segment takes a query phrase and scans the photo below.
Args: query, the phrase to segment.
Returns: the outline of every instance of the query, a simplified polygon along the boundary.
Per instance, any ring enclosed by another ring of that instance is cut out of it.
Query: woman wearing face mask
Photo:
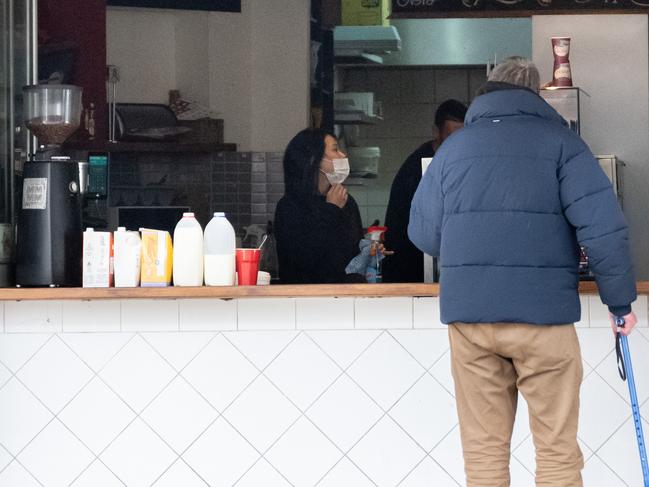
[[[278,203],[275,216],[275,224],[280,282],[284,284],[301,283],[326,283],[365,282],[365,278],[359,274],[346,274],[345,268],[359,252],[359,241],[364,236],[358,206],[342,184],[349,174],[349,164],[345,154],[339,149],[335,137],[319,129],[306,129],[297,134],[287,146],[284,157],[285,196]]]

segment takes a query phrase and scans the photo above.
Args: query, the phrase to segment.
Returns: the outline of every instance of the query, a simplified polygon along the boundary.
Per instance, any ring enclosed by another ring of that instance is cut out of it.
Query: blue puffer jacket
[[[442,322],[516,322],[546,324],[573,323],[581,318],[578,291],[578,244],[584,245],[603,301],[614,314],[627,314],[636,294],[626,223],[608,179],[582,139],[567,128],[562,118],[538,95],[528,90],[499,84],[498,89],[477,97],[468,110],[464,129],[457,131],[443,143],[422,180],[412,202],[408,234],[413,243],[427,254],[441,257],[440,304]]]

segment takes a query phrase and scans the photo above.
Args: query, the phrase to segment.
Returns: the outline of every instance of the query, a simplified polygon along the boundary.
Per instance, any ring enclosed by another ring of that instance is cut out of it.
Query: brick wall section
[[[264,224],[273,219],[276,203],[284,194],[282,159],[283,152],[217,152],[213,153],[158,154],[113,153],[110,169],[110,188],[109,205],[114,206],[190,206],[204,227],[215,211],[224,211],[239,235],[243,233],[243,227],[253,224]]]

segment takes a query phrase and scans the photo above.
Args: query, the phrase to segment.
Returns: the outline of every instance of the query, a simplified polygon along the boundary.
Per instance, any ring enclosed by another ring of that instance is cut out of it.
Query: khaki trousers
[[[579,343],[573,324],[551,326],[510,323],[469,324],[456,323],[449,325],[452,367],[468,487],[508,487],[510,483],[510,447],[519,390],[528,404],[531,430],[536,451],[536,487],[582,487],[581,471],[583,467],[583,457],[577,442],[579,407],[579,390],[583,374]]]

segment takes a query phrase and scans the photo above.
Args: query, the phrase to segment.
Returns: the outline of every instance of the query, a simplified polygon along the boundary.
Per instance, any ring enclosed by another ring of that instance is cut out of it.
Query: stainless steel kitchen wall
[[[489,61],[493,63],[495,55],[499,61],[511,55],[531,56],[532,48],[532,23],[530,18],[504,19],[398,19],[391,22],[397,29],[402,41],[402,50],[383,57],[386,65],[484,65]]]

